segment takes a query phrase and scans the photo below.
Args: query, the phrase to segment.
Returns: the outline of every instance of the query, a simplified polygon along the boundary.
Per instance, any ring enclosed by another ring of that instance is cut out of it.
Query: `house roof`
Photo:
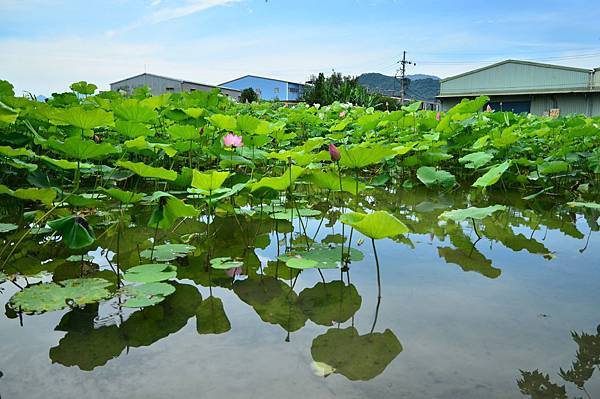
[[[511,63],[534,66],[538,67],[567,70],[572,71],[590,73],[594,71],[592,69],[588,69],[573,67],[551,64],[549,64],[520,60],[509,59],[499,62],[480,68],[469,71],[456,75],[445,78],[440,80],[441,83],[448,81],[482,71],[506,64]]]
[[[249,77],[267,80],[276,81],[287,83],[291,83],[303,86],[306,84],[296,82],[278,79],[266,77],[255,75],[248,74],[235,79],[234,79],[221,83],[220,87],[221,86]]]
[[[112,85],[120,83],[128,80],[146,75],[147,76],[151,76],[169,80],[176,81],[180,83],[184,83],[200,85],[209,87],[213,87],[225,89],[233,91],[240,91],[240,90],[232,88],[227,87],[222,85],[215,85],[196,82],[181,79],[177,78],[169,77],[161,75],[149,73],[143,73],[136,75],[110,83]]]

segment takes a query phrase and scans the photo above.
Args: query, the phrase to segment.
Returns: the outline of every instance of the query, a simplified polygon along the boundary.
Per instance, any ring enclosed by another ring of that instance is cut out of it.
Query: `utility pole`
[[[406,67],[407,65],[411,65],[416,66],[416,63],[409,61],[406,60],[406,51],[403,51],[403,56],[402,60],[398,61],[399,62],[401,66],[397,72],[401,72],[401,90],[400,94],[401,100],[401,104],[404,104],[405,91]]]

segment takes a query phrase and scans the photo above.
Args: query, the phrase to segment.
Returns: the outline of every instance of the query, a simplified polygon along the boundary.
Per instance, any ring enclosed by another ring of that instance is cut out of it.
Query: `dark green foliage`
[[[246,88],[241,91],[240,101],[243,103],[248,103],[257,102],[259,99],[257,93],[251,88]]]

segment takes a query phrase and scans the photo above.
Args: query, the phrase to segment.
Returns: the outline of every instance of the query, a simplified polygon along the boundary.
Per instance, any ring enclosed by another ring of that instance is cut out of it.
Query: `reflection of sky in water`
[[[565,384],[557,374],[560,367],[569,368],[578,348],[571,338],[571,331],[595,333],[600,320],[600,272],[599,267],[600,235],[592,233],[587,251],[579,253],[586,239],[573,239],[556,230],[549,230],[543,244],[556,255],[551,261],[525,251],[515,252],[484,238],[476,246],[503,273],[493,280],[475,272],[463,272],[458,265],[447,263],[438,256],[437,246],[452,246],[447,238],[442,242],[427,235],[409,235],[416,247],[414,251],[389,239],[376,242],[381,265],[383,295],[376,331],[392,330],[404,349],[380,375],[369,381],[353,382],[336,373],[325,379],[314,376],[310,366],[312,340],[331,328],[317,325],[308,320],[302,329],[291,333],[290,342],[284,342],[287,334],[280,326],[262,322],[256,312],[230,290],[214,287],[212,295],[221,298],[232,328],[229,332],[219,335],[197,335],[195,317],[191,317],[184,328],[148,346],[126,349],[116,358],[90,372],[51,363],[48,353],[65,334],[54,330],[65,311],[24,318],[25,328],[19,327],[18,320],[0,319],[0,370],[5,374],[0,380],[0,394],[7,398],[55,398],[84,396],[88,398],[126,397],[135,398],[192,397],[328,398],[332,397],[491,398],[521,397],[516,382],[520,370],[542,369],[556,384]],[[354,319],[354,325],[361,334],[369,333],[373,320],[377,297],[375,270],[369,239],[358,248],[365,253],[365,260],[351,264],[350,277],[362,298],[362,304]],[[317,271],[303,272],[294,288],[297,293],[321,281]],[[270,247],[256,252],[264,262],[275,258],[274,233]],[[596,373],[585,386],[591,394],[600,392],[600,378]],[[339,278],[339,270],[323,270],[327,281]],[[14,292],[13,286],[4,283],[3,304]],[[589,229],[584,220],[578,220],[578,229],[586,235]],[[100,316],[111,314],[110,305],[100,305]],[[318,237],[322,238],[333,231],[322,226]],[[513,230],[529,237],[531,230],[520,227]],[[210,294],[206,287],[198,287],[204,299]],[[545,233],[542,229],[533,235],[540,242]],[[584,395],[567,384],[571,395]],[[310,222],[309,230],[315,230],[317,223]],[[354,244],[361,235],[354,233]]]

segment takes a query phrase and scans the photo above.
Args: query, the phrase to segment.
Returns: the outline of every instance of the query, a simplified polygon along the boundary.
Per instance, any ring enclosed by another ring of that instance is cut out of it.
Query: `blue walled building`
[[[265,100],[295,101],[299,101],[304,85],[300,83],[251,75],[247,75],[236,79],[225,82],[219,85],[234,89],[241,90],[248,88],[252,88],[258,95],[260,99]]]

